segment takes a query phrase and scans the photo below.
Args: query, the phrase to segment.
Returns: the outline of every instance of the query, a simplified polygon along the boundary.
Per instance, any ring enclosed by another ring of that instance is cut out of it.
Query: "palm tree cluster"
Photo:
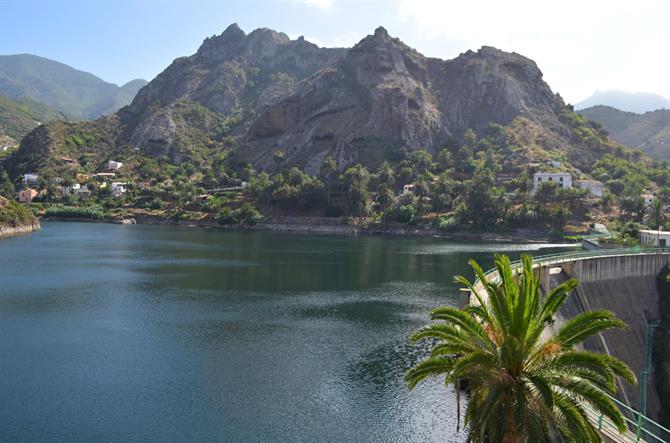
[[[569,320],[553,335],[550,328],[558,311],[578,284],[574,279],[564,282],[543,296],[531,257],[524,255],[520,269],[513,268],[507,256],[495,256],[498,278],[488,280],[480,266],[473,259],[469,262],[484,289],[478,292],[467,278],[458,275],[454,280],[471,291],[479,303],[462,310],[454,307],[441,307],[432,311],[433,323],[413,334],[412,341],[428,339],[433,343],[431,355],[407,371],[406,380],[411,389],[430,376],[444,377],[446,384],[454,384],[458,395],[461,382],[467,380],[469,395],[465,416],[469,442],[535,442],[552,441],[599,442],[603,439],[590,422],[584,404],[606,416],[622,433],[626,429],[624,417],[610,397],[616,393],[616,378],[620,377],[631,383],[636,383],[635,376],[627,365],[612,356],[578,349],[578,345],[588,338],[612,328],[624,328],[625,324],[608,311],[602,310],[581,313]]]

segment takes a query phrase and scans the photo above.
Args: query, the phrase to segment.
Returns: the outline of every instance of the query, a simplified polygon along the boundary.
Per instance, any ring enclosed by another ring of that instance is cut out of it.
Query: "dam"
[[[629,326],[626,330],[612,330],[584,342],[585,349],[609,354],[620,359],[629,365],[638,378],[639,385],[632,386],[620,381],[617,402],[627,418],[629,433],[621,435],[600,418],[594,415],[593,420],[609,440],[617,442],[631,441],[670,442],[670,431],[657,424],[664,406],[657,388],[663,377],[667,378],[670,373],[658,374],[651,361],[653,329],[660,325],[658,276],[670,263],[670,249],[622,249],[589,251],[554,255],[534,258],[534,264],[539,276],[542,291],[546,293],[570,278],[576,278],[580,284],[558,313],[553,329],[557,330],[569,319],[580,313],[604,308],[613,312]],[[498,277],[496,270],[486,272],[486,278],[490,281]],[[479,282],[474,287],[478,291],[483,288]],[[475,302],[476,298],[470,295],[470,303]]]

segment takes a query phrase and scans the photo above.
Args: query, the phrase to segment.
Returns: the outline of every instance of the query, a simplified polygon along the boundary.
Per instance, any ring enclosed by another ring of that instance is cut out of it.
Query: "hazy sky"
[[[574,104],[598,89],[620,89],[635,92],[645,91],[670,96],[670,0],[565,0],[557,1],[527,0],[398,0],[394,1],[308,0],[257,0],[245,1],[203,0],[187,1],[165,0],[0,0],[0,54],[30,53],[54,59],[118,84],[137,78],[151,79],[177,57],[194,53],[205,37],[220,33],[231,23],[236,22],[247,32],[259,27],[269,27],[296,37],[300,35],[322,46],[350,46],[381,25],[411,46],[428,56],[452,58],[467,50],[489,45],[528,56],[536,61],[552,89]]]

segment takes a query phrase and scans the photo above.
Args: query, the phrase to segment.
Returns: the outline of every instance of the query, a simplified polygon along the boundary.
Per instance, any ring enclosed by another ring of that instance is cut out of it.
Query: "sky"
[[[30,53],[59,61],[119,85],[136,78],[151,79],[178,57],[194,53],[204,38],[221,33],[228,25],[235,22],[247,32],[263,26],[284,32],[293,38],[301,36],[321,46],[351,46],[380,26],[427,56],[450,59],[465,51],[487,45],[524,55],[536,61],[549,85],[571,103],[576,103],[598,90],[618,89],[633,92],[651,92],[670,97],[670,0],[565,0],[557,1],[527,0],[238,0],[87,0],[0,0],[0,54]]]

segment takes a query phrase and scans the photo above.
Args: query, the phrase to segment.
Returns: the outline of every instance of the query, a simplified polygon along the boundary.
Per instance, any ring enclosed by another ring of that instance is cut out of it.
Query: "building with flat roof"
[[[33,200],[38,194],[37,190],[31,188],[27,188],[20,191],[19,192],[18,196],[19,200],[19,202],[24,203],[31,203]]]
[[[641,245],[643,246],[662,247],[666,247],[670,246],[670,231],[652,230],[639,230],[639,237]]]
[[[570,173],[560,172],[536,172],[533,177],[533,192],[536,192],[543,183],[555,183],[559,187],[569,189],[567,188],[572,188],[572,177]]]
[[[595,180],[580,180],[576,182],[580,189],[584,189],[588,191],[590,196],[598,197],[602,197],[604,193],[604,185],[602,182]]]

